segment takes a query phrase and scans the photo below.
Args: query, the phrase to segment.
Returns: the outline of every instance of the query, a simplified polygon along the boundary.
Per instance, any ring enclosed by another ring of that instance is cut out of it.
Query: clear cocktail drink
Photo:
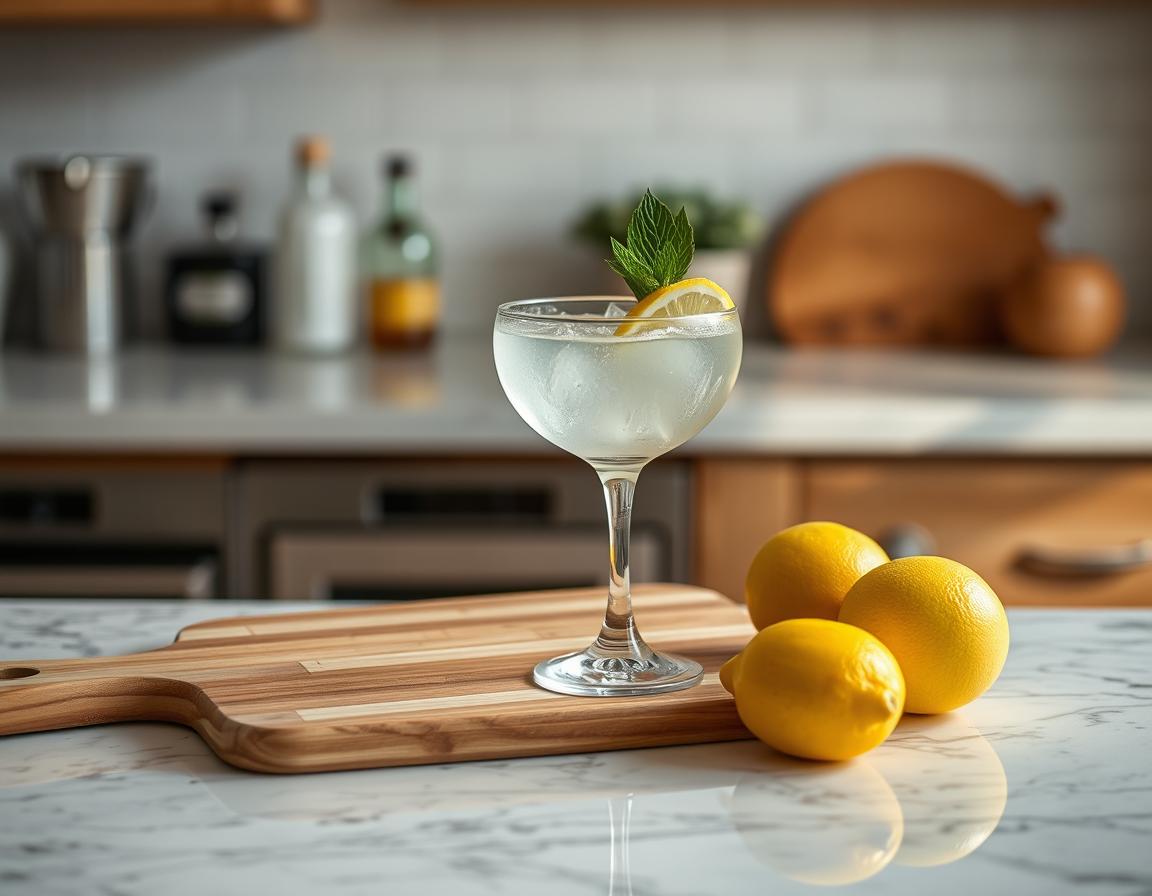
[[[599,469],[616,470],[635,468],[677,447],[699,432],[721,409],[732,387],[741,357],[741,336],[738,320],[720,315],[700,315],[712,319],[653,323],[634,335],[615,336],[620,321],[593,323],[550,319],[534,320],[507,319],[498,325],[493,338],[497,369],[508,398],[525,421],[543,437]]]
[[[719,412],[732,388],[740,365],[742,341],[738,313],[734,310],[623,323],[619,317],[635,303],[626,298],[578,298],[511,303],[500,307],[494,331],[494,357],[501,383],[514,408],[542,437],[593,465],[603,483],[609,512],[611,578],[607,614],[600,634],[587,650],[539,663],[533,675],[537,683],[549,689],[580,695],[648,694],[691,686],[701,678],[701,667],[693,661],[652,651],[637,633],[632,615],[628,576],[628,530],[635,479],[645,464],[689,440]]]

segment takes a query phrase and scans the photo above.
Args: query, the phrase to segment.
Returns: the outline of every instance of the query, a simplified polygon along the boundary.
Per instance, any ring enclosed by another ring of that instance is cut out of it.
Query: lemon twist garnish
[[[689,278],[655,290],[633,306],[615,332],[617,337],[633,335],[646,329],[643,321],[720,312],[736,308],[726,290],[707,278]]]

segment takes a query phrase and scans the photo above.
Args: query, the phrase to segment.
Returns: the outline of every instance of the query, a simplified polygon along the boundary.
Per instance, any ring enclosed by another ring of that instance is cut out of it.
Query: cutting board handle
[[[51,730],[130,720],[162,720],[189,723],[197,716],[193,709],[201,694],[195,685],[150,671],[141,675],[125,663],[125,657],[93,657],[80,660],[0,661],[0,735]]]

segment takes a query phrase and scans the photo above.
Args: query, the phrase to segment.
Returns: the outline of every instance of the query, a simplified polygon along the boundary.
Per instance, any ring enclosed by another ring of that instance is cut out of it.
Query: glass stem
[[[608,516],[610,573],[608,602],[602,627],[592,649],[600,654],[623,659],[627,658],[646,665],[653,655],[636,630],[630,594],[629,555],[630,526],[636,474],[600,473],[600,477],[604,488]]]

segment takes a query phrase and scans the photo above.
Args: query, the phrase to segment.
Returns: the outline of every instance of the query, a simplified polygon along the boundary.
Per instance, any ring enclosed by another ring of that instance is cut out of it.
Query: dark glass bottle
[[[239,242],[238,196],[231,192],[215,192],[205,195],[203,206],[209,237],[206,243],[178,251],[169,258],[165,301],[169,336],[175,343],[202,345],[259,345],[263,340],[266,273],[266,251]]]
[[[438,330],[441,312],[436,242],[420,215],[411,160],[407,156],[395,155],[386,159],[385,168],[386,181],[383,214],[378,224],[366,234],[362,246],[362,266],[366,287],[371,339],[377,348],[417,348],[427,346],[434,338]]]

